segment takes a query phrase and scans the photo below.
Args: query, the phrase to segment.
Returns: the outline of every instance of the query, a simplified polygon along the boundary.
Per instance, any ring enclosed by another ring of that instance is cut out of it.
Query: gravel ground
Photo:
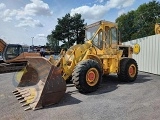
[[[72,84],[68,84],[67,90],[65,95],[61,102],[55,105],[50,106],[40,110],[32,111],[33,110],[26,111],[22,110],[24,109],[14,96],[11,91],[15,88],[13,80],[15,73],[0,74],[0,119],[3,120],[32,120],[42,120],[40,119],[47,120],[104,120],[159,120],[160,118],[160,76],[139,72],[139,75],[137,79],[134,83],[123,83],[118,81],[117,77],[113,76],[108,76],[103,78],[103,81],[100,87],[96,92],[85,95],[84,94],[80,94]]]

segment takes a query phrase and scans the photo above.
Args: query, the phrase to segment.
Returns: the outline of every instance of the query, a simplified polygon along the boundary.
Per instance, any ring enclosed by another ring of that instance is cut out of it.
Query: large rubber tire
[[[88,59],[83,61],[82,61],[78,63],[78,64],[75,68],[72,74],[72,80],[74,84],[79,91],[79,92],[84,93],[89,93],[97,90],[102,78],[102,70],[98,62],[94,60]]]
[[[132,82],[136,80],[138,72],[138,67],[137,63],[134,59],[130,58],[122,58],[124,59],[120,60],[120,70],[118,74],[118,77],[121,81],[126,82]]]

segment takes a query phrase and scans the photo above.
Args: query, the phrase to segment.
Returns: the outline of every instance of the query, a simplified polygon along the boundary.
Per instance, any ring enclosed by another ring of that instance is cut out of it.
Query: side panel
[[[118,73],[119,61],[120,60],[118,56],[116,55],[103,55],[101,58],[103,65],[102,63],[103,67],[103,73],[106,74],[114,73]]]
[[[123,43],[125,45],[130,45],[132,46],[137,43],[140,45],[140,53],[136,55],[137,54],[133,54],[133,58],[137,61],[139,70],[140,71],[146,72],[154,74],[160,75],[160,61],[159,63],[160,57],[160,53],[159,55],[160,47],[160,34],[158,34],[156,35],[150,36],[142,38],[141,38],[127,42]]]

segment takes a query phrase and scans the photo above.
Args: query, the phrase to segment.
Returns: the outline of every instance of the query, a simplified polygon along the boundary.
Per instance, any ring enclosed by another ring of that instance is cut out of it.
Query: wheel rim
[[[131,64],[128,71],[130,76],[130,77],[134,77],[136,74],[136,66],[133,64]]]
[[[99,77],[99,73],[97,69],[95,68],[90,68],[87,73],[86,76],[86,81],[89,86],[94,86],[98,83]]]

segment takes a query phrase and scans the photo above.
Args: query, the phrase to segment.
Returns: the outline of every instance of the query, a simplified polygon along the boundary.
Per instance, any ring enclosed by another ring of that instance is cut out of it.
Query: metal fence
[[[138,39],[123,43],[125,45],[132,45],[132,46],[137,43],[139,44],[141,48],[140,49],[140,53],[137,55],[133,54],[133,58],[137,61],[139,69],[139,71],[142,71],[154,74],[156,74],[160,75],[160,34],[158,34],[156,35],[150,36]]]

